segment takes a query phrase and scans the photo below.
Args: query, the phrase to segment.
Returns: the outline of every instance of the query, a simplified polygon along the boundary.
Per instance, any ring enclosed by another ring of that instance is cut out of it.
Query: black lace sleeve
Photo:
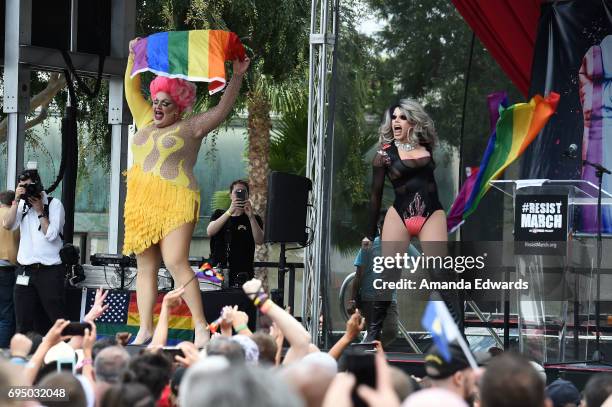
[[[380,210],[384,185],[386,169],[386,165],[388,160],[388,156],[383,150],[379,150],[375,155],[372,164],[373,169],[372,182],[368,227],[365,236],[373,241],[377,231],[377,226]]]

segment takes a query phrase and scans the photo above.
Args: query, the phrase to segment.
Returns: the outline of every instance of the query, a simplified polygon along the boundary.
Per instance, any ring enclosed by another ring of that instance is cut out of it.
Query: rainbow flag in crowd
[[[226,82],[225,73],[225,61],[245,58],[245,50],[237,35],[232,32],[217,30],[192,30],[155,33],[137,42],[134,48],[134,65],[131,73],[132,77],[141,72],[149,71],[162,76],[185,79],[191,81],[210,82],[209,87],[210,94],[216,93],[224,88]]]
[[[136,292],[132,292],[123,290],[111,290],[106,298],[105,303],[110,305],[107,311],[95,321],[97,329],[98,338],[107,337],[113,337],[120,332],[130,332],[134,336],[138,333],[140,318],[138,313]],[[191,314],[186,304],[184,302],[179,306],[172,309],[169,322],[168,340],[167,345],[175,345],[183,341],[193,341],[193,326]],[[82,293],[81,310],[81,318],[90,310],[94,302],[96,289],[84,288]],[[156,325],[160,312],[164,293],[160,293],[157,298],[153,313],[154,313],[154,322]]]
[[[520,156],[539,133],[556,109],[559,98],[558,94],[552,92],[545,98],[539,95],[534,96],[529,103],[520,103],[505,108],[503,94],[494,94],[489,99],[489,106],[491,112],[491,104],[498,104],[499,117],[496,123],[495,130],[491,135],[475,179],[466,181],[449,213],[450,220],[447,224],[449,232],[456,230],[467,217],[475,211],[481,199],[490,188],[490,181],[499,178],[505,169]]]

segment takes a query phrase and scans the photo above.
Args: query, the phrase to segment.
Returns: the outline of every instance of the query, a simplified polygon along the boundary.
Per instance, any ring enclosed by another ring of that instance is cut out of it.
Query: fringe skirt
[[[125,234],[123,252],[125,256],[133,253],[140,254],[149,247],[157,243],[175,229],[186,223],[197,221],[199,213],[200,197],[199,191],[194,191],[188,188],[177,185],[154,174],[143,172],[139,165],[134,165],[127,172],[127,193],[124,210]]]

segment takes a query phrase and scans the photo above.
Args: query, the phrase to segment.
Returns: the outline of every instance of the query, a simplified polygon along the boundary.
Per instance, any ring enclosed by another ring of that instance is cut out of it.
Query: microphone
[[[568,158],[573,159],[577,157],[578,146],[577,145],[572,143],[568,146],[567,150],[563,152],[562,156]]]

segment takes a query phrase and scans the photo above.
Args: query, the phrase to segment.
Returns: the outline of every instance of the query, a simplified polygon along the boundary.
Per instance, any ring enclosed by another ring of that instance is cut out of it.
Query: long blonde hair
[[[394,140],[393,134],[392,121],[391,117],[396,107],[403,113],[414,126],[412,133],[409,136],[412,142],[416,142],[431,149],[435,145],[437,138],[434,122],[419,103],[415,100],[410,98],[404,98],[399,101],[399,104],[394,105],[387,109],[384,115],[383,120],[379,128],[379,138],[381,144],[389,143]]]

